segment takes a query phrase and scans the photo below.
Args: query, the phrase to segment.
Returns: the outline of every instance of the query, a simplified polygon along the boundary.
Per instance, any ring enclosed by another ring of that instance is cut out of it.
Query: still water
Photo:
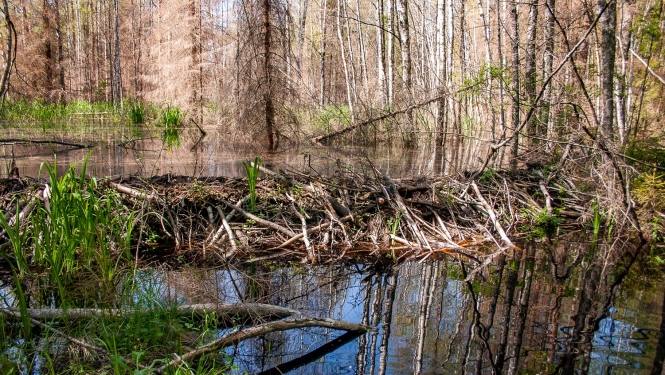
[[[335,265],[311,267],[299,265],[238,265],[231,269],[216,270],[184,269],[173,271],[151,268],[141,270],[132,281],[141,286],[139,291],[171,304],[248,301],[268,303],[297,309],[303,317],[327,317],[365,324],[374,328],[369,333],[309,358],[302,357],[343,334],[329,329],[303,329],[281,332],[243,342],[237,347],[227,349],[239,373],[259,373],[289,362],[278,371],[296,374],[553,374],[660,374],[665,346],[659,339],[665,332],[664,282],[659,271],[650,272],[645,267],[635,264],[622,284],[614,285],[621,272],[614,264],[588,263],[584,259],[590,245],[581,234],[571,234],[552,243],[527,242],[528,252],[512,251],[498,258],[470,282],[463,281],[470,265],[453,258],[444,261],[373,265],[344,262]],[[309,144],[286,144],[270,155],[251,145],[240,146],[224,132],[211,132],[201,139],[196,129],[183,129],[177,145],[167,145],[162,138],[146,131],[96,126],[76,130],[2,128],[3,139],[56,139],[95,147],[78,149],[69,146],[12,141],[0,144],[0,162],[8,167],[13,155],[22,176],[39,177],[40,163],[57,160],[59,171],[90,156],[87,172],[94,177],[135,175],[150,176],[169,173],[197,177],[217,176],[244,177],[242,161],[259,155],[269,168],[331,174],[340,168],[366,168],[369,162],[383,173],[396,177],[447,174],[474,167],[478,162],[478,144],[466,141],[447,149],[423,147],[407,151],[385,145],[379,148],[344,147],[340,149]],[[2,289],[1,305],[12,305],[10,289]],[[9,169],[0,167],[0,175],[6,176]]]
[[[369,166],[369,161],[383,173],[395,178],[439,174],[449,174],[463,169],[480,165],[477,149],[479,145],[477,141],[467,140],[448,148],[423,147],[407,150],[387,144],[376,147],[326,147],[306,141],[295,143],[283,140],[275,152],[267,153],[260,142],[248,143],[246,139],[237,139],[222,131],[210,130],[203,138],[197,128],[182,128],[176,145],[169,145],[161,135],[159,128],[152,130],[115,125],[83,123],[72,129],[72,124],[63,124],[47,129],[17,126],[8,128],[0,128],[0,140],[12,140],[0,144],[0,177],[7,177],[12,154],[22,177],[38,177],[41,163],[52,163],[57,160],[58,170],[63,171],[72,164],[81,162],[89,155],[87,174],[92,177],[140,176],[145,177],[168,174],[196,177],[245,177],[242,161],[260,156],[266,166],[276,170],[290,168],[300,172],[332,174],[339,168],[356,168],[360,165]],[[60,144],[38,143],[27,143],[19,140],[54,140],[91,147],[79,148]]]
[[[460,263],[454,260],[424,263],[413,262],[377,267],[352,264],[313,267],[292,266],[275,269],[260,267],[252,272],[237,270],[195,270],[165,271],[147,270],[138,277],[150,281],[151,293],[178,304],[222,301],[227,302],[252,301],[270,303],[295,309],[307,317],[329,317],[369,325],[374,329],[369,333],[317,358],[298,362],[301,357],[344,333],[327,329],[303,329],[271,334],[266,337],[246,341],[236,348],[227,349],[240,373],[258,373],[295,360],[297,368],[290,370],[292,374],[486,374],[493,373],[534,374],[651,374],[655,361],[662,360],[663,354],[658,344],[661,328],[665,283],[634,268],[626,282],[611,295],[599,287],[594,295],[585,294],[581,284],[588,265],[583,262],[565,279],[555,279],[549,257],[537,250],[535,259],[509,260],[502,266],[491,267],[491,272],[471,283],[464,283]],[[598,306],[587,309],[583,307],[589,301]],[[532,266],[534,273],[529,277],[525,271]]]

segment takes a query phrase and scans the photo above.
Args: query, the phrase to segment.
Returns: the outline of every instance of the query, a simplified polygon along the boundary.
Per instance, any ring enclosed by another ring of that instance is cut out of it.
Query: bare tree
[[[114,41],[112,71],[112,95],[114,106],[122,108],[123,105],[122,100],[123,99],[122,92],[122,81],[120,57],[120,43],[119,20],[119,6],[118,4],[119,0],[113,0],[113,12],[114,28],[113,35]]]
[[[527,100],[531,103],[535,103],[536,95],[537,72],[536,59],[536,46],[538,11],[539,5],[537,1],[529,4],[529,16],[527,32],[526,61],[525,88]],[[541,137],[543,134],[539,120],[536,116],[531,116],[527,128],[527,132],[529,136],[529,144],[534,145],[539,144],[536,137]]]
[[[604,11],[600,18],[601,30],[602,37],[601,42],[602,65],[601,70],[601,97],[602,101],[601,118],[601,130],[606,138],[612,140],[614,136],[614,129],[613,125],[614,121],[614,83],[616,44],[616,1],[612,0],[599,0],[598,5],[599,9]]]

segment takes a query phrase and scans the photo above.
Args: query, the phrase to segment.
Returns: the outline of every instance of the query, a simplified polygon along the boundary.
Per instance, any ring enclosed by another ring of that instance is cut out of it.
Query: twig
[[[503,242],[504,247],[514,248],[515,246],[506,234],[503,228],[499,222],[495,213],[491,206],[490,206],[481,193],[476,184],[473,180],[471,184],[478,198],[484,207],[495,229],[499,234]]]
[[[227,258],[231,255],[237,251],[237,247],[235,237],[231,228],[220,206],[216,206],[216,208],[221,219],[222,223],[222,225],[225,229],[228,234],[229,238],[229,241],[232,249],[232,253],[226,255],[225,257]]]
[[[225,200],[221,199],[219,200],[229,207],[244,215],[246,217],[257,222],[258,223],[283,233],[291,237],[295,236],[295,233],[288,229],[275,223],[262,219],[256,216]]]

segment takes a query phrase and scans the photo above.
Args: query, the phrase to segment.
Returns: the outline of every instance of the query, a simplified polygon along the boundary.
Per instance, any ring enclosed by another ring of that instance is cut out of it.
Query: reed
[[[143,124],[145,121],[145,109],[142,103],[139,102],[132,105],[129,110],[129,117],[131,121],[132,124]]]
[[[261,164],[261,159],[257,155],[253,162],[243,162],[243,166],[246,172],[248,180],[248,185],[250,196],[250,200],[249,202],[250,206],[250,210],[253,211],[256,209],[256,184],[258,179],[259,171]]]
[[[34,262],[47,268],[50,281],[58,285],[62,296],[64,295],[63,284],[84,268],[97,273],[103,282],[111,282],[124,260],[129,257],[129,246],[133,228],[134,214],[125,209],[117,193],[107,191],[100,195],[96,179],[86,179],[87,157],[78,173],[73,165],[61,178],[57,178],[56,165],[43,164],[42,168],[46,169],[49,179],[50,196],[47,204],[41,205],[36,209],[31,220],[32,226],[32,242],[34,249]]]
[[[167,108],[162,112],[161,121],[157,124],[164,127],[162,137],[170,150],[180,145],[180,126],[183,118],[183,114],[178,107],[167,106]]]

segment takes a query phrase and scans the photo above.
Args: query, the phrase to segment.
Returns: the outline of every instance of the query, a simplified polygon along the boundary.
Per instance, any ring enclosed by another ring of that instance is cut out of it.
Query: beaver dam
[[[644,257],[647,248],[629,213],[611,212],[618,205],[602,199],[594,182],[566,177],[559,165],[546,173],[537,169],[516,173],[494,171],[412,179],[392,179],[368,163],[361,168],[340,168],[332,175],[262,168],[258,159],[244,164],[248,178],[194,178],[170,175],[147,178],[86,178],[85,164],[58,176],[54,167],[44,166],[48,179],[10,178],[1,180],[2,208],[2,334],[1,368],[36,373],[67,373],[75,368],[98,373],[287,373],[437,373],[463,370],[478,373],[516,373],[528,369],[549,372],[632,370],[646,374],[665,357],[658,339],[660,311],[659,279],[630,276],[632,265]]]
[[[261,179],[221,178],[197,179],[168,175],[144,179],[139,178],[90,180],[80,179],[72,169],[66,183],[76,182],[86,194],[98,195],[99,200],[105,202],[117,194],[117,203],[127,213],[133,213],[131,227],[135,228],[131,246],[141,255],[171,255],[173,251],[194,260],[212,263],[238,258],[245,262],[257,262],[270,259],[314,264],[347,258],[370,257],[374,259],[390,258],[394,261],[454,256],[469,261],[472,268],[510,249],[523,249],[512,242],[517,238],[546,239],[561,230],[586,230],[598,203],[593,193],[583,192],[570,179],[562,178],[553,181],[537,174],[511,175],[488,171],[477,181],[459,176],[394,180],[376,170],[364,173],[341,169],[335,176],[308,175],[294,171],[278,173],[250,163],[249,167],[264,175]],[[8,179],[2,182],[4,208],[10,225],[18,221],[22,228],[38,205],[49,211],[54,192],[63,181],[48,181]],[[63,194],[78,194],[74,191],[59,191]]]

